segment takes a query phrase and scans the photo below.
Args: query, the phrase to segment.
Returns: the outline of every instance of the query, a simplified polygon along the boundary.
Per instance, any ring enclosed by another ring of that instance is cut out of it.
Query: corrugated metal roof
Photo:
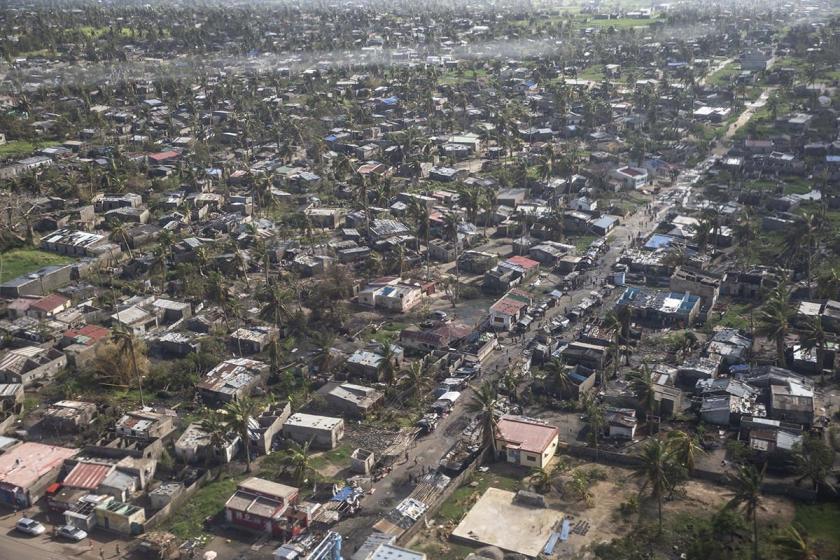
[[[91,463],[78,463],[64,480],[63,484],[68,487],[91,490],[96,489],[113,469],[113,465],[107,465]]]

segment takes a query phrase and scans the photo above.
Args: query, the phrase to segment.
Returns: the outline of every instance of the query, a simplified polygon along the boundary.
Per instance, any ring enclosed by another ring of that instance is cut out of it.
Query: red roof
[[[514,416],[504,416],[497,422],[497,430],[498,438],[504,440],[506,446],[516,448],[530,453],[541,454],[549,447],[554,439],[558,437],[560,431],[557,427],[544,424],[526,418]]]
[[[148,158],[156,162],[160,162],[179,157],[180,154],[178,152],[169,150],[171,151],[167,151],[148,155]]]
[[[90,345],[110,335],[110,330],[104,327],[96,325],[86,325],[78,329],[71,329],[64,332],[63,337],[70,339],[75,339],[79,337],[84,337],[88,339],[87,344]]]
[[[78,463],[67,476],[63,482],[64,486],[74,488],[89,490],[95,490],[113,469],[113,465],[89,463]]]
[[[516,317],[521,309],[527,306],[527,303],[511,299],[503,298],[492,305],[490,309],[498,313]]]
[[[33,442],[25,442],[0,455],[0,482],[26,489],[36,484],[41,478],[60,466],[65,460],[74,456],[79,451],[76,449],[64,448]]]
[[[507,262],[521,267],[527,270],[534,268],[539,266],[539,262],[523,256],[514,256],[507,259]]]
[[[60,307],[66,304],[71,300],[59,294],[52,294],[42,298],[30,306],[31,309],[35,309],[46,312],[51,312]]]

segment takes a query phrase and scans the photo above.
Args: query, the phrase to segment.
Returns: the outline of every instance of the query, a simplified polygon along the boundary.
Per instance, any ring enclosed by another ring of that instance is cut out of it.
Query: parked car
[[[65,525],[57,528],[57,536],[76,542],[80,542],[88,536],[87,532],[79,528],[72,525]]]
[[[23,517],[17,521],[15,528],[16,530],[29,535],[34,536],[43,535],[46,531],[44,525],[30,518]]]

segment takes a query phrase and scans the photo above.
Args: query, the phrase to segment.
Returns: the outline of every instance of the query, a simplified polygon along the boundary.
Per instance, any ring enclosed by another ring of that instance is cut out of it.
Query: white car
[[[24,518],[19,519],[15,526],[16,530],[29,535],[34,536],[42,535],[46,532],[46,528],[40,523],[32,519],[24,517]]]
[[[78,542],[88,537],[87,532],[75,526],[69,525],[65,525],[57,528],[57,536],[73,541]]]

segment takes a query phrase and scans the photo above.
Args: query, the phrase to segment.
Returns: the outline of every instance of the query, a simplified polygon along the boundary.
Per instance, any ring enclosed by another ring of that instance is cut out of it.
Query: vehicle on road
[[[57,536],[76,542],[80,542],[88,536],[87,532],[79,528],[72,525],[65,525],[57,528]]]
[[[33,536],[43,535],[46,531],[44,525],[30,518],[23,517],[16,522],[15,529],[18,531]]]

